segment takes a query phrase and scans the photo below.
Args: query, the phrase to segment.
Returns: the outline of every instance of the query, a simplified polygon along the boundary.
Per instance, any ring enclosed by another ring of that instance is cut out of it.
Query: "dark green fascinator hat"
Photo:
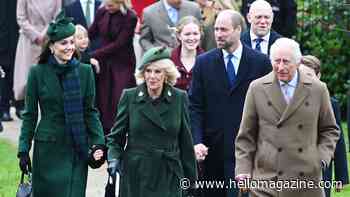
[[[63,11],[61,11],[57,16],[55,20],[50,23],[47,31],[47,35],[50,41],[56,42],[57,41],[61,40],[70,36],[74,35],[75,31],[75,27],[73,23],[71,22],[73,21],[72,18],[65,17],[65,12]]]
[[[161,47],[154,47],[150,49],[145,52],[142,58],[141,63],[138,67],[139,70],[143,70],[145,65],[149,64],[155,61],[157,61],[163,59],[170,59],[170,51],[167,47],[163,46]]]

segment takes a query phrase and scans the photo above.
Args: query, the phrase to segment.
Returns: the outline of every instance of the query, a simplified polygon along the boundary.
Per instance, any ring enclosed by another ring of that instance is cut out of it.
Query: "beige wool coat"
[[[17,48],[15,61],[14,76],[14,87],[13,85],[14,95],[16,100],[23,100],[24,98],[27,79],[30,67],[38,62],[38,57],[41,52],[41,47],[34,42],[36,39],[45,35],[49,24],[55,17],[61,9],[62,4],[62,0],[18,0],[17,5],[17,21],[20,28],[19,33],[19,38]]]
[[[292,99],[289,105],[286,104],[278,81],[273,72],[251,83],[246,98],[242,120],[236,142],[236,175],[241,174],[250,174],[254,180],[312,180],[318,183],[321,179],[321,162],[323,159],[328,165],[334,152],[337,141],[339,137],[339,132],[331,106],[329,93],[326,85],[322,82],[298,71],[299,75],[299,80]],[[271,188],[262,187],[262,188],[251,189],[252,196],[266,197],[265,196],[273,197],[277,196],[282,197],[320,197],[324,196],[323,189],[291,189],[283,188],[281,192]]]

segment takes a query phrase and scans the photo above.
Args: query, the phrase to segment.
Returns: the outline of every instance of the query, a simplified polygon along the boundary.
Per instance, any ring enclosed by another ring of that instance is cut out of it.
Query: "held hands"
[[[25,152],[21,152],[19,153],[18,154],[19,162],[19,166],[22,172],[26,174],[31,171],[31,163],[29,155],[29,153]]]
[[[104,155],[104,147],[100,145],[93,145],[92,148],[92,153],[91,153],[92,155],[94,160],[97,161],[103,159]]]
[[[119,160],[115,159],[110,160],[108,162],[108,166],[107,170],[110,176],[116,176],[116,173],[120,173],[120,167]]]
[[[90,59],[90,64],[94,66],[96,73],[97,74],[101,73],[100,72],[100,68],[98,60],[97,60],[93,58]]]
[[[89,154],[88,163],[90,167],[94,169],[98,168],[103,165],[106,159],[106,155],[105,152],[106,147],[103,145],[93,145],[90,149]]]
[[[208,151],[208,146],[207,148],[204,144],[200,143],[202,144],[196,144],[194,147],[195,154],[197,161],[201,161],[205,160],[206,155],[207,157]]]

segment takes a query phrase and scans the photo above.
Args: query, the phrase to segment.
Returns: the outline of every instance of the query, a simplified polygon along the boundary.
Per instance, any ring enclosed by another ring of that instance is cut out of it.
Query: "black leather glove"
[[[22,152],[18,153],[19,162],[19,166],[22,172],[26,174],[29,172],[31,172],[31,163],[29,155],[29,153],[25,152]]]
[[[95,169],[101,167],[104,163],[106,159],[107,155],[107,150],[105,146],[103,145],[95,145],[91,148],[90,148],[88,160],[88,164],[91,168]],[[99,160],[95,160],[93,156],[93,154],[98,150],[102,150],[103,152],[103,157]]]
[[[119,160],[115,159],[111,159],[113,160],[109,160],[108,163],[108,168],[107,170],[110,176],[116,176],[116,173],[120,173],[120,165]]]

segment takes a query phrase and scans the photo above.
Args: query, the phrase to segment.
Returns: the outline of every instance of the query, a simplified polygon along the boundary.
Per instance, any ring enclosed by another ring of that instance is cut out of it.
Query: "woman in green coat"
[[[25,102],[25,109],[19,142],[18,155],[22,172],[30,171],[30,160],[29,153],[33,139],[33,164],[32,175],[33,197],[85,197],[88,167],[88,163],[93,167],[97,167],[103,164],[104,140],[102,127],[98,117],[98,113],[94,106],[95,89],[93,72],[90,65],[82,64],[74,58],[75,50],[73,36],[76,27],[61,12],[57,17],[55,21],[51,23],[47,31],[48,43],[39,58],[39,64],[32,67],[29,74]],[[40,106],[40,120],[38,124],[38,106]]]
[[[143,57],[142,62],[135,75],[139,85],[135,88],[124,90],[123,94],[120,100],[115,124],[110,134],[107,139],[109,151],[108,153],[109,173],[113,175],[116,171],[120,173],[120,179],[119,196],[122,197],[179,197],[183,196],[185,188],[180,188],[180,180],[185,180],[189,182],[194,182],[197,178],[196,163],[194,152],[192,139],[189,126],[189,119],[187,109],[187,97],[186,92],[173,87],[179,74],[173,62],[169,60],[170,56],[168,49],[160,47],[156,47],[147,51]]]

